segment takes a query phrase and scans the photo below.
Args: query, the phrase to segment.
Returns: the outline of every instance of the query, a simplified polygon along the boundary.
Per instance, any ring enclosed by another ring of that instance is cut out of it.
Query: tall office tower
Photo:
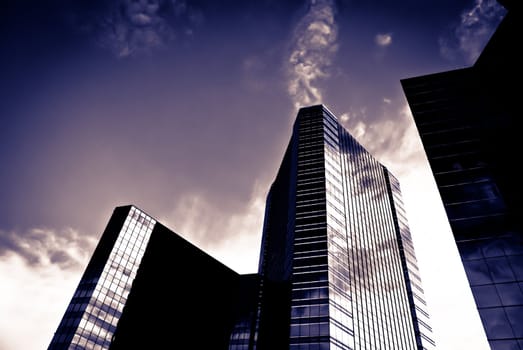
[[[256,349],[325,350],[433,349],[434,345],[412,244],[400,196],[399,184],[386,168],[377,161],[341,126],[334,115],[323,104],[300,109],[291,138],[278,173],[267,198],[259,271],[262,283],[255,329]]]
[[[238,328],[249,316],[249,310],[255,310],[249,303],[255,304],[256,276],[250,275],[241,276],[206,254],[134,206],[116,208],[83,275],[66,312],[50,344],[49,349],[160,349],[175,348],[181,344],[193,344],[190,348],[215,349],[228,349],[231,333],[237,336],[232,343],[236,344],[231,349],[247,349],[238,335],[242,333]]]
[[[522,20],[518,1],[502,1],[508,12],[476,62],[472,67],[402,80],[402,84],[438,187],[490,345],[493,350],[515,349],[523,350],[523,277],[522,184],[520,172],[516,170],[520,145],[520,92],[521,62],[518,43]]]

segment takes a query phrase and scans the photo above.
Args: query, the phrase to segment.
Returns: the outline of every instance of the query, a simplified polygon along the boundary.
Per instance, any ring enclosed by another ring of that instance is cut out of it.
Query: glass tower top
[[[416,261],[401,199],[398,181],[347,132],[328,109],[321,105],[300,109],[292,136],[279,172],[268,196],[259,272],[263,281],[257,328],[258,349],[274,348],[288,338],[289,350],[316,349],[373,349],[433,349],[434,346]],[[287,302],[276,301],[284,295],[288,295]]]

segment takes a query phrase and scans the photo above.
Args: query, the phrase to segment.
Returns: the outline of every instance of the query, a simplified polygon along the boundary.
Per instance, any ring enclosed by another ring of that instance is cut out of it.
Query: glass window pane
[[[508,255],[518,255],[523,254],[523,237],[516,233],[514,233],[512,237],[505,239],[506,244],[504,248],[505,250],[505,254]]]
[[[513,329],[514,335],[519,338],[523,337],[523,306],[516,306],[512,307],[509,307],[505,308],[506,313],[511,325]]]
[[[482,248],[483,253],[485,257],[495,257],[504,256],[503,243],[499,240],[488,240],[483,243]]]
[[[481,251],[481,250],[478,245],[477,241],[465,241],[467,242],[462,242],[458,243],[458,247],[463,260],[479,259],[483,258]]]
[[[515,279],[507,259],[508,258],[502,257],[498,258],[494,258],[486,259],[490,272],[492,279],[496,283],[498,283],[514,281]]]
[[[516,341],[514,340],[500,340],[498,341],[491,341],[489,342],[491,346],[491,350],[520,350],[518,345]]]
[[[492,283],[489,272],[487,266],[483,260],[474,260],[472,261],[464,261],[464,267],[469,281],[472,286],[477,285],[488,284]]]
[[[511,266],[515,276],[517,280],[523,280],[523,255],[520,255],[516,256],[512,256],[508,257]]]
[[[307,324],[303,325],[300,325],[300,336],[309,336],[309,325]]]
[[[501,306],[501,302],[498,296],[496,289],[492,284],[487,286],[479,286],[471,287],[472,291],[478,307],[486,307]]]
[[[329,334],[329,324],[327,323],[323,323],[321,324],[320,325],[320,336],[328,336]]]
[[[504,284],[497,284],[496,287],[500,297],[501,301],[505,306],[518,305],[523,305],[523,294],[518,283],[508,283]]]
[[[293,337],[298,337],[299,335],[299,325],[291,325],[290,332],[290,336]]]
[[[483,322],[488,338],[496,339],[503,338],[509,338],[513,337],[512,329],[504,312],[503,308],[495,308],[491,309],[479,309],[480,316]]]
[[[310,336],[319,336],[319,324],[317,323],[315,323],[310,325]]]

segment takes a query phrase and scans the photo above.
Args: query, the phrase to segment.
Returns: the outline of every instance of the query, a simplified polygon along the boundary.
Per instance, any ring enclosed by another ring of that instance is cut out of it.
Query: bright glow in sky
[[[15,2],[0,13],[2,40],[0,44],[0,115],[2,119],[0,157],[0,292],[0,350],[34,350],[47,347],[114,206],[134,204],[240,273],[256,271],[266,194],[281,162],[298,106],[323,102],[361,143],[396,175],[400,181],[438,348],[448,350],[489,349],[430,169],[399,82],[403,78],[463,67],[474,61],[504,13],[501,6],[490,0],[448,0],[376,2],[339,0],[243,1],[94,0],[77,4],[33,1]]]

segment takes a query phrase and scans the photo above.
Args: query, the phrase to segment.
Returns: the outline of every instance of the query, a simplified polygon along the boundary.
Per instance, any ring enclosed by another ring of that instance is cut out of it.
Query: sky
[[[0,3],[0,350],[46,349],[114,207],[132,203],[239,273],[257,272],[265,196],[281,162],[299,106],[324,103],[357,140],[394,173],[400,181],[438,348],[450,350],[489,349],[437,190],[399,80],[472,65],[506,11],[494,0],[288,0],[225,1],[197,0],[22,0]]]

